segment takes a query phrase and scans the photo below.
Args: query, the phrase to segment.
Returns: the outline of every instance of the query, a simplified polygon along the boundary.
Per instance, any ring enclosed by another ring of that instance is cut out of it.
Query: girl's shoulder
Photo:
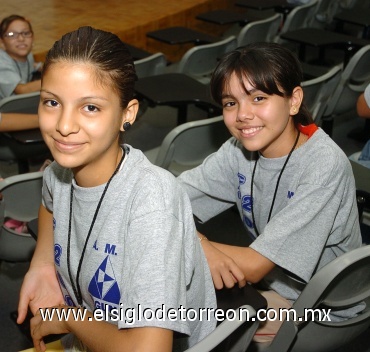
[[[348,158],[344,152],[323,130],[319,128],[312,136],[308,141],[307,146],[308,147],[305,154],[307,158],[320,164],[325,163],[340,165],[347,164],[348,162]]]
[[[352,169],[348,158],[344,152],[323,130],[318,129],[308,141],[304,149],[303,147],[299,156],[300,173],[306,181],[323,185],[323,186],[332,184],[341,180],[347,179],[352,176]]]
[[[128,152],[128,157],[126,162],[124,166],[125,174],[132,182],[139,183],[162,185],[166,185],[169,187],[175,185],[176,180],[174,175],[173,175],[168,171],[162,168],[151,163],[147,158],[142,151],[133,147],[129,145],[125,145],[126,152]]]
[[[120,187],[125,189],[126,194],[130,194],[135,201],[142,204],[145,204],[147,208],[155,208],[159,206],[164,209],[166,208],[170,209],[175,204],[183,203],[187,197],[185,192],[177,180],[175,176],[168,171],[158,166],[152,164],[146,157],[142,151],[129,146],[130,150],[127,161],[124,165],[118,181],[115,187]]]
[[[4,63],[15,64],[12,58],[8,55],[6,51],[2,49],[0,49],[0,61],[3,66]]]

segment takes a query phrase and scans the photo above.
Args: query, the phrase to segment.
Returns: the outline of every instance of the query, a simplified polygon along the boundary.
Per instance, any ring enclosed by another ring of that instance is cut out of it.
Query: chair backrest
[[[4,216],[13,218],[22,221],[28,221],[38,216],[38,210],[41,203],[41,193],[43,172],[41,171],[12,176],[6,178],[0,182],[0,191],[3,195],[3,202],[5,205]]]
[[[226,53],[236,48],[237,46],[237,41],[234,35],[214,43],[195,46],[187,51],[182,57],[177,67],[177,72],[187,74],[201,81],[204,77],[206,83],[208,77],[213,71],[221,57]]]
[[[142,59],[134,61],[135,68],[138,78],[141,78],[156,75],[163,73],[165,68],[167,64],[166,56],[162,53],[158,52]]]
[[[370,168],[367,167],[363,165],[357,161],[358,157],[360,154],[360,152],[354,154],[349,157],[353,172],[355,180],[356,185],[356,189],[365,191],[369,193],[370,193]]]
[[[6,133],[0,133],[0,160],[17,160],[19,165],[19,172],[24,172],[24,166],[20,166],[27,164],[26,160],[31,157],[33,157],[48,154],[48,149],[43,142],[24,144],[17,142]],[[0,100],[0,113],[8,112],[33,114],[37,114],[40,98],[40,92],[34,92],[32,93],[13,95]],[[26,168],[28,171],[28,166]]]
[[[31,113],[35,114],[38,112],[38,108],[40,97],[40,92],[32,92],[34,93],[29,93],[9,96],[0,100],[0,112]]]
[[[179,125],[167,134],[157,152],[154,164],[162,167],[168,170],[177,176],[182,172],[200,165],[207,156],[218,150],[223,143],[231,136],[224,123],[222,115],[215,117],[202,120],[189,122]]]
[[[344,3],[347,3],[347,7],[345,5],[343,6],[341,5],[343,8],[369,8],[370,4],[370,0],[346,0],[348,1],[344,1]],[[342,0],[341,4],[343,2]]]
[[[313,0],[307,4],[303,5],[297,6],[287,15],[282,28],[279,33],[279,35],[284,33],[302,28],[310,27],[313,21],[318,5],[319,5],[318,0]],[[280,41],[279,36],[274,40],[278,42]]]
[[[339,9],[339,1],[337,0],[319,0],[319,3],[312,23],[312,27],[325,29],[324,28],[328,27],[328,25],[332,23],[334,15],[336,14]]]
[[[328,72],[321,76],[302,82],[302,86],[304,93],[304,102],[307,107],[316,121],[320,120],[327,106],[327,104],[333,94],[336,87],[341,77],[342,69],[342,65],[337,65],[330,69]]]
[[[30,261],[35,245],[35,240],[28,234],[18,233],[4,225],[4,219],[8,217],[14,219],[24,222],[30,221],[38,216],[38,212],[41,201],[42,180],[43,172],[35,172],[12,176],[0,181],[0,191],[3,195],[3,199],[0,203],[0,260],[13,261],[13,262],[26,261]]]
[[[256,312],[252,306],[244,305],[239,308],[234,310],[236,319],[232,320],[225,319],[222,323],[217,326],[215,330],[208,335],[194,346],[186,350],[186,352],[203,352],[212,350],[227,338],[230,336],[234,339],[226,347],[221,349],[226,352],[245,352],[251,341],[255,332],[258,327],[258,321],[256,318]],[[235,337],[231,334],[243,325],[249,322],[253,322],[249,328],[245,327],[241,336]],[[219,347],[216,351],[220,351]]]
[[[287,351],[298,352],[313,351],[317,352],[332,351],[357,337],[361,333],[367,329],[370,325],[370,246],[363,246],[340,256],[319,270],[310,280],[292,307],[296,314],[296,319],[285,320],[282,325],[272,343],[265,351],[283,352]],[[324,312],[339,310],[357,305],[365,302],[366,307],[354,317],[337,322],[324,319],[320,320],[319,311]],[[317,309],[313,315],[314,319],[310,318],[304,321],[306,309]]]
[[[276,36],[278,32],[280,26],[282,22],[282,14],[277,14],[262,20],[257,21],[253,21],[244,26],[240,31],[237,37],[237,42],[238,46],[244,46],[250,43],[259,42],[272,42]]]
[[[341,78],[328,104],[327,108],[324,112],[324,116],[329,116],[341,114],[355,109],[357,100],[359,96],[370,82],[370,72],[369,68],[370,56],[370,45],[366,45],[356,52],[349,61],[341,74]]]

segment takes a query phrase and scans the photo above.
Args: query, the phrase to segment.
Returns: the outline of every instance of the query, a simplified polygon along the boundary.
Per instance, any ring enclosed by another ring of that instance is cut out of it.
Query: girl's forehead
[[[8,25],[7,30],[11,29],[9,28],[17,27],[21,27],[26,28],[24,27],[30,28],[29,24],[28,23],[28,22],[18,19],[17,19],[13,21]]]
[[[46,75],[50,72],[54,73],[58,73],[58,71],[63,71],[67,70],[74,71],[81,71],[91,76],[92,79],[96,79],[97,77],[101,77],[101,74],[99,74],[99,69],[91,63],[82,61],[76,61],[64,59],[61,59],[61,60],[54,62],[47,66],[46,72],[45,70],[44,75]]]
[[[59,80],[66,76],[70,77],[71,76],[78,78],[80,77],[86,82],[88,81],[91,86],[95,86],[99,88],[109,89],[113,93],[115,87],[112,79],[109,74],[98,67],[92,63],[83,61],[77,61],[62,59],[59,61],[53,62],[48,65],[47,66],[43,73],[43,79],[44,81],[48,80],[48,75],[52,75],[54,82],[57,78]]]
[[[247,74],[244,74],[240,75],[235,72],[234,72],[226,79],[225,79],[223,88],[224,92],[229,93],[230,93],[235,90],[241,90],[245,91],[245,90],[249,91],[253,89],[255,89],[255,87],[253,83]]]

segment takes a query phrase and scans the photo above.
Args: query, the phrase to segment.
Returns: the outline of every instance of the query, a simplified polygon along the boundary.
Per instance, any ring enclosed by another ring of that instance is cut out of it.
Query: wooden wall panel
[[[36,0],[32,1],[26,0],[1,0],[0,5],[0,19],[12,14],[18,14],[26,17],[31,21],[35,35],[35,39],[33,51],[36,59],[42,61],[53,43],[66,33],[84,25],[88,25],[115,33],[124,41],[143,49],[153,52],[161,51],[165,53],[171,61],[177,61],[190,46],[188,45],[174,46],[159,43],[146,37],[146,32],[170,26],[186,26],[215,35],[221,34],[225,27],[212,25],[195,19],[196,14],[219,8],[230,8],[234,6],[232,0],[121,0],[106,0],[102,1],[94,0]]]

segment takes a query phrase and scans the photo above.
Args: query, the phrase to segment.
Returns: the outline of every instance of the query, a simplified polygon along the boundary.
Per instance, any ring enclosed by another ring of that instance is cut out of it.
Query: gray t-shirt
[[[178,310],[181,305],[185,309],[216,308],[215,293],[208,265],[196,234],[190,202],[186,194],[169,172],[152,165],[140,151],[126,145],[126,158],[123,167],[112,180],[101,206],[90,238],[88,242],[81,269],[80,280],[84,306],[92,312],[95,308],[111,310],[116,307],[122,312],[135,312],[135,321],[128,317],[126,321],[111,322],[122,328],[153,326],[169,329],[189,337],[183,338],[174,338],[176,350],[184,350],[209,334],[215,327],[214,315],[210,320],[181,320]],[[78,264],[87,235],[99,200],[106,184],[89,188],[83,188],[76,185],[71,170],[63,168],[54,162],[44,172],[43,203],[53,214],[55,250],[55,263],[63,294],[68,305],[75,305],[76,301],[68,273],[67,260],[67,240],[69,216],[71,181],[74,187],[73,210],[70,252],[71,261],[70,266],[75,283]],[[179,319],[143,319],[143,313],[147,308],[147,314],[157,309],[176,310]]]
[[[27,83],[31,81],[32,77],[32,73],[34,69],[34,59],[32,53],[29,53],[27,57],[27,61],[23,62],[17,61],[10,57],[4,50],[0,49],[0,99],[10,96],[14,94],[14,90],[18,84],[23,83]]]
[[[267,221],[278,177],[287,156],[272,159],[259,157],[254,180],[253,196],[255,220],[261,236],[256,237],[255,226],[253,222],[251,210],[251,176],[255,162],[254,155],[246,151],[236,139],[232,137],[218,151],[207,158],[202,165],[178,176],[190,198],[194,214],[202,221],[206,221],[227,208],[236,203],[245,226],[248,230],[253,241],[250,247],[269,259],[277,265],[274,270],[265,277],[266,286],[291,301],[295,301],[305,285],[316,271],[340,255],[361,245],[361,239],[355,193],[355,183],[350,163],[343,151],[319,128],[302,146],[293,152],[281,178],[271,218],[267,225]]]

